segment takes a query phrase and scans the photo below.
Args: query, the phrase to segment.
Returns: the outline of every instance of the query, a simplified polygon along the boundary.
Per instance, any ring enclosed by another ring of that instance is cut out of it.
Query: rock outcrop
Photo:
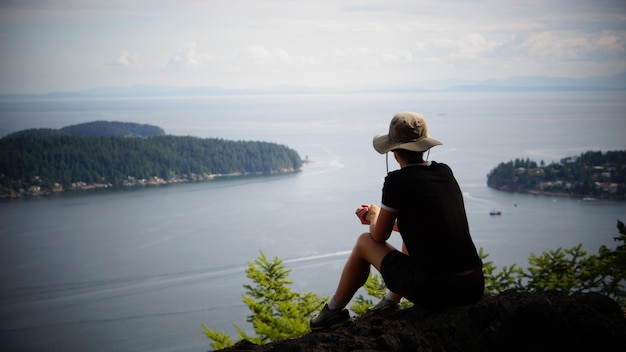
[[[360,351],[545,351],[626,351],[626,320],[623,309],[613,300],[597,293],[568,295],[553,293],[533,293],[508,291],[499,295],[485,297],[475,305],[452,308],[436,312],[429,312],[417,307],[389,313],[368,313],[355,319],[351,324],[332,331],[311,332],[299,338],[288,339],[265,345],[256,345],[243,341],[223,351],[279,351],[283,352]]]

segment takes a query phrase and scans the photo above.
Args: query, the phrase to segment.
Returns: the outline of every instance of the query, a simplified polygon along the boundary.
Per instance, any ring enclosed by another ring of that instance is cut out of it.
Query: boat
[[[494,209],[492,210],[491,210],[489,214],[493,216],[497,215],[501,215],[501,211],[499,210]]]

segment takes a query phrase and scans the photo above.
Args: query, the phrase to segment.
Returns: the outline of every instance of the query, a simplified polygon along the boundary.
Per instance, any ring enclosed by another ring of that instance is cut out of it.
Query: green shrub
[[[550,250],[538,256],[532,253],[529,258],[529,265],[525,270],[514,265],[504,266],[499,270],[491,261],[487,261],[488,255],[480,247],[479,254],[484,263],[485,294],[497,294],[510,289],[522,290],[534,292],[549,291],[559,291],[568,294],[582,292],[599,292],[614,299],[622,305],[626,304],[626,227],[618,219],[617,226],[620,236],[613,238],[620,243],[614,251],[604,245],[600,247],[597,254],[588,255],[580,245],[567,249]],[[309,330],[309,321],[312,315],[321,309],[327,298],[310,293],[293,292],[288,286],[293,283],[287,279],[290,272],[276,257],[270,262],[262,252],[253,263],[248,262],[247,277],[253,281],[255,285],[244,284],[243,301],[249,308],[252,313],[247,319],[253,326],[256,336],[250,336],[234,323],[239,337],[257,344],[263,344],[281,339],[301,336]],[[381,299],[387,290],[381,276],[372,273],[363,287],[369,296],[376,299]],[[210,346],[215,349],[221,349],[233,345],[231,338],[225,333],[214,331],[204,324],[204,334],[213,341]],[[357,315],[364,314],[374,302],[362,295],[357,295],[350,309]],[[412,305],[409,301],[403,300],[402,309]]]
[[[626,231],[623,223],[618,220],[617,225],[620,236],[613,238],[622,244],[613,250],[603,245],[599,248],[597,254],[588,254],[582,248],[582,244],[567,249],[559,248],[555,250],[544,251],[539,257],[532,252],[528,260],[529,266],[524,270],[513,265],[509,267],[504,266],[500,271],[489,261],[484,260],[489,256],[480,249],[480,254],[483,259],[486,285],[485,292],[489,294],[496,294],[508,289],[523,290],[533,292],[556,291],[568,294],[587,292],[597,292],[612,298],[622,305],[626,304],[626,293],[624,285],[626,284]]]
[[[252,314],[247,317],[247,321],[252,324],[256,336],[249,336],[239,325],[233,324],[240,340],[244,339],[256,344],[262,344],[286,338],[301,336],[309,330],[309,321],[312,314],[320,310],[327,298],[311,293],[303,293],[293,292],[289,286],[293,283],[287,279],[291,271],[285,268],[282,262],[276,256],[270,262],[262,251],[260,255],[253,263],[248,262],[248,267],[246,271],[247,277],[253,281],[254,285],[245,284],[246,293],[242,295],[243,301],[249,308]],[[210,346],[215,349],[220,349],[234,345],[227,334],[210,329],[206,324],[202,324],[206,336],[213,341]]]

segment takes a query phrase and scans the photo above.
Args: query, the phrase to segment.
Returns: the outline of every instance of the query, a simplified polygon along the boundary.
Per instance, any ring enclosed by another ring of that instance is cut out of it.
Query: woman
[[[397,309],[400,298],[404,297],[417,305],[430,309],[439,309],[451,306],[475,303],[480,299],[484,290],[482,263],[471,238],[461,191],[451,170],[446,164],[423,160],[423,153],[434,146],[443,144],[428,134],[426,120],[422,115],[411,112],[402,112],[395,115],[391,121],[388,133],[376,135],[373,141],[374,149],[381,154],[392,152],[400,166],[399,170],[388,173],[383,186],[381,208],[375,205],[363,206],[355,211],[362,224],[368,224],[370,231],[360,235],[345,265],[336,291],[319,314],[310,321],[311,330],[337,327],[350,321],[349,312],[345,308],[356,292],[367,280],[371,264],[381,273],[386,285],[391,291],[371,310]],[[400,232],[403,242],[401,252],[386,242],[394,230]]]

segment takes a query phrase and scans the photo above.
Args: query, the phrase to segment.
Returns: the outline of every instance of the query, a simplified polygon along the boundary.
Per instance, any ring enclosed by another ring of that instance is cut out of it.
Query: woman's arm
[[[381,243],[386,241],[390,237],[391,233],[396,226],[396,214],[387,210],[376,207],[377,213],[376,215],[372,214],[373,220],[370,220],[370,235],[375,242]],[[370,206],[370,212],[372,210]],[[369,217],[369,211],[368,214]]]
[[[375,242],[383,243],[390,237],[391,231],[397,231],[396,214],[387,210],[381,209],[373,204],[371,205],[362,205],[361,208],[357,209],[355,213],[360,220],[362,224],[370,224],[370,235]]]

